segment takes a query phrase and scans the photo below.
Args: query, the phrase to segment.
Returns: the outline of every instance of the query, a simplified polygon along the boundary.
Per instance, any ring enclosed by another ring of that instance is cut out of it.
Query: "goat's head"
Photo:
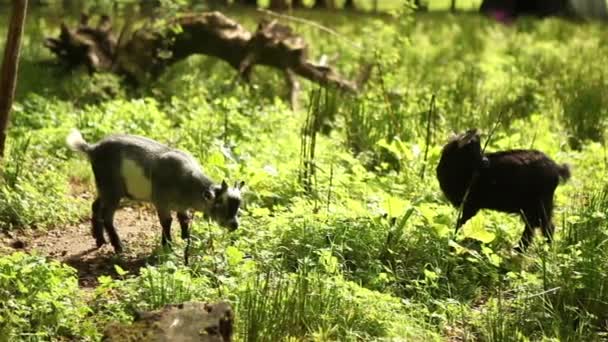
[[[480,140],[480,135],[478,129],[472,129],[460,134],[452,136],[449,141],[444,147],[442,153],[442,159],[444,158],[451,163],[456,163],[462,167],[471,168],[475,169],[483,166],[488,161],[483,155]]]
[[[242,203],[242,193],[245,182],[235,183],[234,187],[229,187],[225,181],[222,181],[221,185],[215,185],[208,191],[206,196],[209,204],[205,211],[208,216],[222,226],[228,228],[231,232],[239,227],[239,222],[238,215],[240,207]]]

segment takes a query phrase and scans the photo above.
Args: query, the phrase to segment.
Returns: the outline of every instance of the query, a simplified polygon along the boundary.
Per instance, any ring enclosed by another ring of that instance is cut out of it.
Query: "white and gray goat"
[[[171,211],[176,211],[181,228],[181,238],[189,239],[190,209],[200,211],[230,231],[237,229],[239,225],[238,212],[242,201],[241,192],[244,182],[229,187],[225,181],[220,184],[216,184],[204,174],[199,164],[189,153],[169,147],[151,139],[139,136],[119,134],[110,135],[95,143],[90,144],[85,141],[79,131],[74,130],[65,138],[69,148],[87,156],[91,164],[95,179],[98,195],[92,205],[92,233],[98,248],[106,243],[103,232],[105,228],[111,243],[117,253],[122,252],[122,245],[114,225],[114,213],[118,209],[120,200],[125,197],[141,201],[150,202],[155,206],[162,228],[162,245],[171,242],[171,226],[172,220]]]

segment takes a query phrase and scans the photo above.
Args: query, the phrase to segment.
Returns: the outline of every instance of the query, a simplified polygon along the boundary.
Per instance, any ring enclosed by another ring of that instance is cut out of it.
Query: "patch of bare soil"
[[[13,231],[0,238],[0,255],[19,250],[36,253],[65,263],[73,267],[78,271],[79,282],[82,287],[95,287],[98,283],[97,278],[102,275],[117,276],[114,265],[118,266],[132,274],[137,274],[141,267],[153,262],[152,257],[154,250],[160,244],[161,229],[155,211],[146,206],[138,206],[134,207],[123,207],[116,212],[115,219],[115,225],[125,248],[124,252],[117,256],[109,243],[98,249],[96,248],[95,241],[91,234],[91,225],[89,219],[74,225],[47,231]]]

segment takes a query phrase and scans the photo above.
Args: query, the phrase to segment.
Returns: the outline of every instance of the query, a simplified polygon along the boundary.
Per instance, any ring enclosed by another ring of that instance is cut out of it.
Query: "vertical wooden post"
[[[27,0],[12,0],[13,8],[5,45],[4,55],[0,72],[0,158],[4,157],[5,144],[9,119],[15,91],[17,78],[18,64],[21,42],[24,28],[27,9]]]

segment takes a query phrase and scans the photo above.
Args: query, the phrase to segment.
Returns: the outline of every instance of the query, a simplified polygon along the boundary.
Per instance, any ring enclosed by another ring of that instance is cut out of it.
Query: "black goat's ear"
[[[479,130],[475,128],[467,130],[465,133],[460,134],[457,139],[458,141],[458,147],[461,148],[468,145],[472,143],[480,143],[480,139]]]
[[[469,129],[465,134],[466,139],[470,141],[477,140],[481,139],[480,138],[480,133],[478,129],[476,128],[472,128],[474,129]]]

